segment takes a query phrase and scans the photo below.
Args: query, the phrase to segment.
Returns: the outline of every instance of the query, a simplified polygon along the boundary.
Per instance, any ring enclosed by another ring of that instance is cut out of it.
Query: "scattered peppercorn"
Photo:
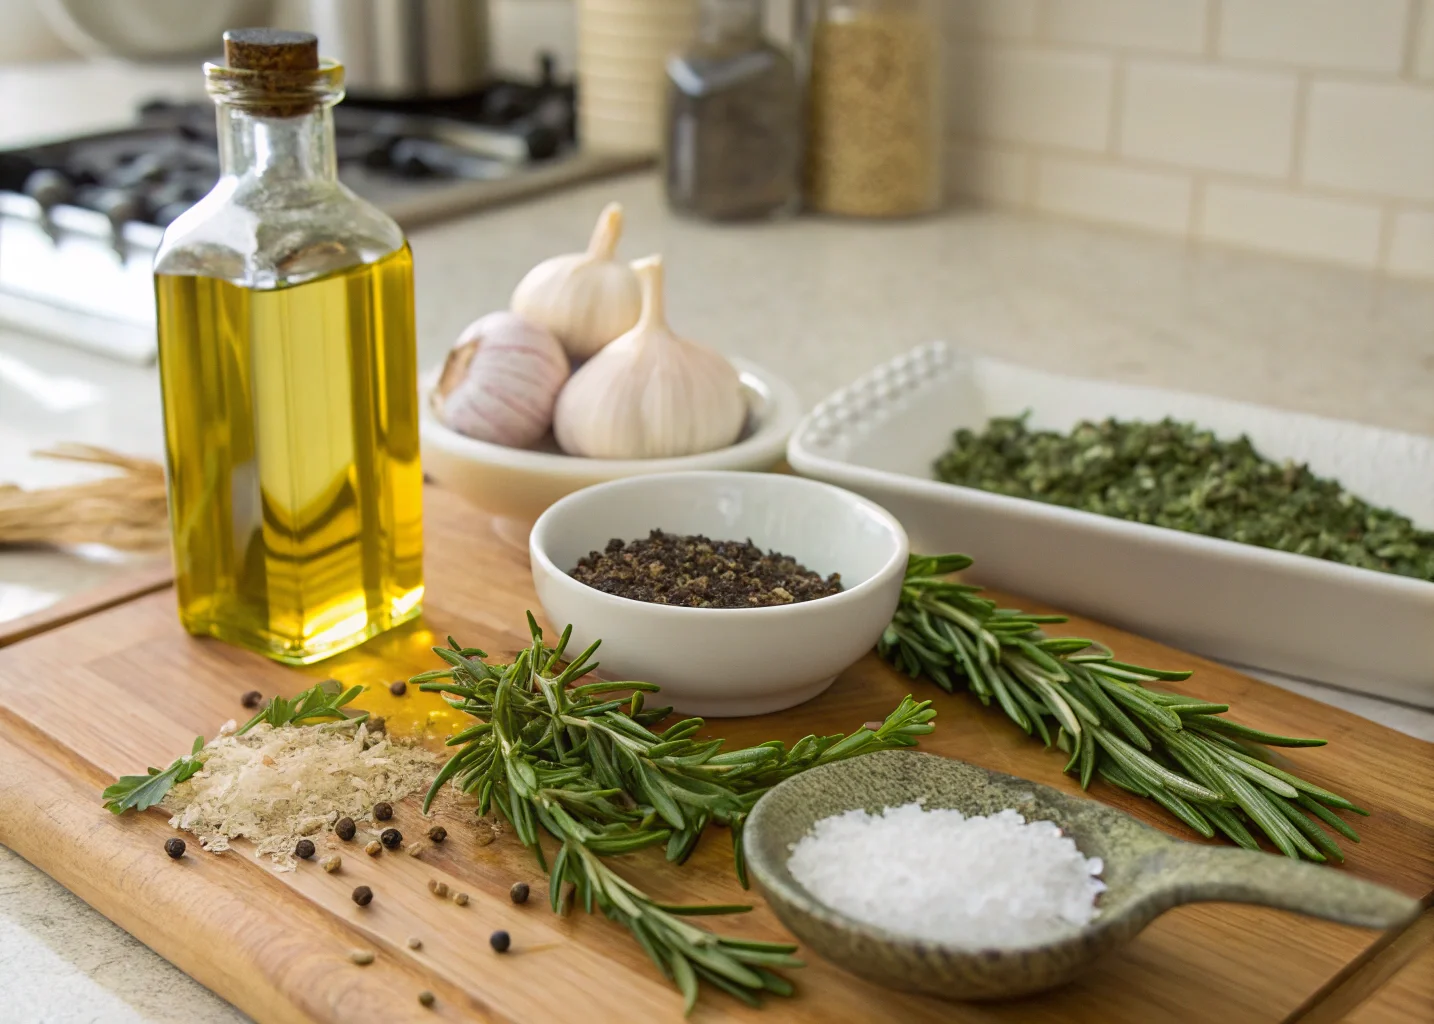
[[[494,951],[501,953],[507,952],[511,944],[511,938],[508,932],[504,930],[499,930],[492,933],[490,937],[490,944]]]
[[[368,855],[376,857],[382,852],[382,844],[377,840],[371,840],[365,847],[365,851]]]
[[[337,821],[334,827],[335,834],[342,840],[347,841],[352,840],[356,832],[356,826],[352,818],[345,816]]]
[[[425,1007],[431,1007],[435,1001],[435,997],[433,993],[427,990],[423,990],[418,995],[418,1001]]]
[[[403,839],[402,833],[397,828],[387,828],[381,833],[380,838],[381,843],[386,847],[390,849],[395,849],[399,847]]]
[[[423,944],[421,939],[416,936],[412,936],[407,939],[407,947],[415,951],[421,949]]]
[[[366,906],[373,900],[373,894],[371,888],[365,885],[360,885],[354,889],[351,895],[354,902],[360,906]]]
[[[403,680],[399,680],[392,683],[389,688],[391,694],[395,696],[402,696],[406,693],[407,687],[407,682]]]
[[[738,608],[785,605],[833,596],[842,590],[839,573],[825,579],[788,556],[774,551],[764,552],[750,541],[714,541],[704,536],[677,536],[653,529],[647,538],[629,542],[613,538],[602,552],[593,551],[569,573],[574,579],[604,593],[644,602],[689,607]]]
[[[382,821],[390,820],[393,815],[393,810],[391,804],[387,802],[380,802],[373,807],[373,816],[375,820]]]
[[[243,694],[241,698],[241,705],[247,709],[252,709],[258,707],[263,700],[262,693],[257,690],[252,690]]]
[[[372,951],[366,950],[355,949],[350,951],[349,956],[350,961],[358,965],[362,966],[371,964],[374,960],[374,955]]]
[[[336,854],[324,857],[320,862],[326,873],[334,873],[340,870],[342,862],[341,857]]]
[[[453,895],[453,902],[459,906],[466,906],[469,902],[469,898],[468,893],[460,892]]]
[[[316,851],[314,843],[310,840],[305,838],[299,840],[296,844],[293,854],[301,859],[309,859],[313,857]]]
[[[428,883],[429,892],[441,898],[448,896],[449,887],[446,883],[437,879],[430,879]]]
[[[183,839],[176,837],[171,837],[164,844],[164,850],[172,859],[177,859],[183,856],[186,850],[186,844]]]
[[[370,733],[383,732],[386,730],[386,721],[383,716],[369,718],[366,723],[366,728]]]
[[[441,844],[446,840],[447,836],[446,830],[442,825],[431,828],[426,835],[432,842]]]
[[[517,882],[512,885],[510,889],[510,898],[513,903],[518,904],[522,904],[527,901],[530,893],[530,888],[527,882]]]

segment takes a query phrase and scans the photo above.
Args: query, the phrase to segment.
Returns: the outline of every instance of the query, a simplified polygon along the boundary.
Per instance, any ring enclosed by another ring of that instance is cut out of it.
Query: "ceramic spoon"
[[[1387,929],[1409,921],[1419,912],[1419,901],[1333,868],[1234,847],[1200,845],[1177,840],[1093,799],[1068,795],[1042,785],[947,758],[909,751],[888,751],[817,768],[785,781],[760,799],[745,827],[744,842],[750,873],[783,923],[814,951],[858,975],[887,986],[965,1000],[1009,998],[1044,990],[1072,981],[1105,953],[1123,946],[1163,911],[1194,901],[1222,901],[1262,905],[1367,928]],[[922,799],[926,808],[954,808],[968,814],[988,814],[1012,807],[1030,820],[1052,820],[1071,836],[1085,855],[1102,857],[1107,890],[1099,899],[1100,914],[1092,923],[1060,941],[1018,949],[978,949],[914,940],[854,920],[817,902],[793,878],[785,866],[791,845],[808,833],[816,820],[859,807],[872,812]]]

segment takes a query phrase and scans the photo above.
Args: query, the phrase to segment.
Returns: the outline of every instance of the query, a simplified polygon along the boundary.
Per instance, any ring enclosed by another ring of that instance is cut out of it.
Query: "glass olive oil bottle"
[[[226,65],[205,65],[208,89],[217,102],[222,177],[212,192],[168,227],[154,264],[174,558],[181,623],[192,633],[213,636],[295,665],[321,660],[419,614],[422,596],[421,472],[411,254],[398,226],[337,182],[331,107],[342,97],[342,67],[318,59],[316,39],[307,34],[239,29],[225,35]]]

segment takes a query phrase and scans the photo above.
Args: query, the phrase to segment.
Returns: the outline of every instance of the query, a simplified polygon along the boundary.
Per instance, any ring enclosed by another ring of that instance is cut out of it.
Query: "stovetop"
[[[143,363],[155,357],[151,263],[164,227],[211,190],[219,174],[214,108],[209,102],[177,103],[158,101],[142,106],[135,124],[118,130],[0,152],[0,322]],[[333,110],[340,180],[407,227],[478,207],[644,164],[649,158],[584,153],[577,145],[574,86],[557,78],[551,58],[544,57],[535,82],[496,81],[470,96],[406,104],[347,99]]]

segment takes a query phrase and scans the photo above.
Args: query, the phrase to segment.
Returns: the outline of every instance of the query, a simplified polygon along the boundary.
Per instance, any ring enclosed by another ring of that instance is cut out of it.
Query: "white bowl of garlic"
[[[662,258],[651,257],[628,266],[612,256],[621,230],[621,209],[614,203],[603,211],[587,252],[551,258],[532,270],[515,289],[511,309],[478,319],[460,336],[443,367],[425,376],[420,385],[422,458],[426,476],[523,532],[550,504],[580,488],[618,478],[690,470],[767,470],[779,462],[802,410],[795,392],[783,380],[744,360],[730,359],[673,333],[665,321]]]

